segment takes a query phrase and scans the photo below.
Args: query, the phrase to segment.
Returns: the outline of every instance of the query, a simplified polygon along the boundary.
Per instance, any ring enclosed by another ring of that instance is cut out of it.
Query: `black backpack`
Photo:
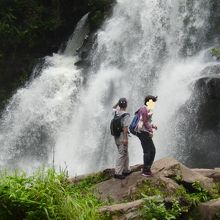
[[[130,115],[127,113],[125,113],[120,116],[117,115],[115,111],[115,113],[114,117],[111,121],[110,125],[111,135],[115,137],[119,137],[122,131],[123,131],[122,122],[121,120],[127,115]]]

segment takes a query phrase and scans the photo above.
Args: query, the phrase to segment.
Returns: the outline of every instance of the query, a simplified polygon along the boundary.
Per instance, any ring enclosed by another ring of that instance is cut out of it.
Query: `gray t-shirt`
[[[128,114],[122,118],[122,126],[124,127],[128,127],[130,123],[130,115]],[[117,116],[120,116],[124,114],[124,113],[128,113],[126,111],[122,111],[115,109],[113,109],[113,115],[115,115],[115,112]]]

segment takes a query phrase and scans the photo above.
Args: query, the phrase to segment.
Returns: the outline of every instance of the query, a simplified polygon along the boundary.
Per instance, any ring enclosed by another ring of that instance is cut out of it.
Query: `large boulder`
[[[177,152],[181,152],[181,159],[191,167],[204,168],[211,168],[220,166],[219,158],[220,156],[219,148],[220,144],[220,126],[219,128],[220,120],[220,76],[220,64],[208,66],[202,70],[200,74],[200,78],[196,79],[191,85],[192,90],[190,99],[183,105],[181,107],[176,114],[178,119],[175,123],[174,127],[176,127],[176,146]]]
[[[165,186],[167,192],[174,192],[182,184],[188,187],[192,188],[192,183],[199,182],[203,189],[211,193],[214,187],[213,179],[202,175],[201,174],[190,169],[185,166],[173,158],[168,157],[157,161],[154,163],[152,169],[153,173],[153,177],[149,177],[147,178],[142,176],[140,171],[134,172],[123,180],[119,180],[117,179],[111,178],[96,185],[96,189],[95,191],[97,196],[102,200],[107,201],[111,200],[116,201],[120,201],[125,199],[129,197],[137,191],[138,187],[144,183],[146,179],[153,184],[157,184]]]
[[[112,219],[118,220],[137,219],[138,215],[138,210],[143,204],[145,200],[143,199],[139,199],[141,200],[132,201],[132,202],[116,204],[109,206],[104,206],[99,209],[99,212],[102,213],[107,213],[111,215],[112,217]]]
[[[198,169],[192,169],[192,171],[196,172],[206,177],[211,178],[216,182],[220,182],[220,168],[210,169],[200,169],[196,168]]]
[[[141,184],[146,178],[142,176],[141,175],[140,171],[138,172],[134,172],[123,180],[120,180],[112,178],[96,185],[96,195],[102,200],[107,201],[111,200],[115,201],[119,201],[123,200],[136,190],[137,186]]]
[[[93,173],[82,175],[77,176],[68,178],[68,182],[71,183],[77,183],[88,178],[94,178],[98,176],[104,181],[105,180],[111,179],[114,176],[115,170],[114,168],[108,168],[110,169],[105,169],[105,170]],[[143,164],[139,164],[131,166],[130,167],[131,171],[134,172],[141,171],[142,167],[143,169]]]
[[[146,201],[153,200],[158,200],[163,201],[163,199],[159,196],[152,196],[145,198],[129,202],[122,203],[106,206],[100,207],[98,212],[110,215],[112,220],[127,220],[142,219],[140,216],[140,210],[143,206]]]
[[[214,188],[214,183],[212,179],[204,176],[199,173],[192,170],[188,168],[184,165],[177,161],[176,159],[167,157],[168,158],[164,158],[157,161],[153,164],[153,172],[156,173],[161,176],[170,178],[180,183],[182,183],[191,184],[195,182],[199,182],[203,188],[209,192],[212,192],[213,186]]]
[[[199,217],[197,217],[201,220],[209,220],[220,219],[220,199],[213,199],[215,200],[211,200],[205,203],[201,203],[198,207],[198,211]]]

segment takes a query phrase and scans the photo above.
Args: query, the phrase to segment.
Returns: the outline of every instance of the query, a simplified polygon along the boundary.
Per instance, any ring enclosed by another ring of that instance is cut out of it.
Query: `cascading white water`
[[[72,109],[83,80],[81,73],[76,67],[74,63],[78,61],[78,57],[71,55],[71,48],[72,50],[72,55],[78,47],[83,43],[84,36],[87,32],[87,28],[86,21],[88,16],[86,14],[79,23],[75,31],[71,37],[72,41],[69,41],[64,54],[54,54],[50,57],[46,57],[43,67],[37,75],[25,88],[19,89],[10,101],[1,119],[0,136],[1,150],[0,163],[1,167],[10,166],[24,169],[30,171],[35,167],[52,164],[55,138],[60,129],[67,123],[71,116]],[[38,72],[37,68],[34,73]]]
[[[134,112],[141,105],[146,94],[152,93],[159,96],[157,108],[155,109],[154,118],[159,128],[154,138],[157,149],[157,158],[172,153],[169,149],[174,149],[176,137],[174,123],[176,119],[176,112],[191,96],[190,83],[199,76],[202,69],[211,64],[204,60],[204,55],[198,53],[202,48],[207,28],[210,9],[208,0],[201,1],[197,0],[170,0],[166,1],[158,0],[141,0],[137,1],[129,0],[118,0],[111,18],[105,22],[104,27],[97,33],[97,46],[92,55],[88,78],[85,85],[82,85],[83,74],[74,66],[77,56],[71,56],[71,50],[75,50],[71,46],[75,42],[74,38],[68,42],[66,51],[62,54],[55,54],[51,57],[47,57],[45,66],[40,75],[25,88],[19,90],[12,99],[2,119],[1,126],[0,146],[2,150],[1,161],[2,166],[9,164],[18,164],[19,158],[21,164],[31,166],[33,153],[44,160],[34,160],[51,164],[53,152],[55,153],[54,161],[57,168],[66,166],[71,174],[77,174],[84,173],[114,165],[116,147],[109,132],[109,122],[111,118],[111,106],[121,97],[128,97],[129,112]],[[142,157],[140,144],[136,137],[131,137],[130,144],[131,163],[142,162]]]

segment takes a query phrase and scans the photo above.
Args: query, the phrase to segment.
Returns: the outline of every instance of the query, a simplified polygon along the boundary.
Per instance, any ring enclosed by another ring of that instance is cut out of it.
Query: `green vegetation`
[[[132,199],[139,199],[145,197],[146,201],[144,205],[140,210],[142,214],[143,219],[167,220],[176,219],[189,215],[190,211],[195,207],[197,207],[199,203],[208,201],[215,198],[219,198],[219,192],[217,188],[213,189],[212,194],[203,189],[200,184],[196,182],[191,185],[187,187],[182,185],[177,189],[172,191],[168,191],[165,185],[159,182],[153,183],[148,180],[141,185],[132,197]]]
[[[182,211],[179,201],[175,200],[172,201],[172,204],[170,209],[167,209],[165,205],[165,204],[161,198],[153,198],[151,199],[147,199],[142,210],[142,216],[144,219],[165,220],[169,220],[176,219],[181,215]]]
[[[78,182],[72,183],[68,180],[67,172],[60,172],[58,175],[53,169],[46,171],[38,171],[32,176],[28,176],[24,173],[16,173],[9,175],[4,171],[0,177],[0,219],[5,220],[20,220],[25,219],[30,220],[45,219],[69,220],[67,219],[85,220],[112,219],[111,213],[106,213],[102,216],[98,211],[99,206],[108,205],[99,200],[94,193],[94,186],[98,183],[108,179],[112,176],[110,172],[101,172],[87,177]],[[193,183],[188,189],[182,185],[172,191],[168,191],[164,184],[160,182],[155,182],[147,180],[138,187],[137,191],[127,198],[126,202],[132,201],[137,199],[144,198],[145,202],[139,211],[140,219],[159,220],[165,220],[180,219],[187,216],[190,220],[191,210],[201,202],[205,202],[214,198],[219,197],[219,189],[216,187],[211,194],[203,189],[198,182]]]
[[[79,18],[73,17],[71,23],[75,20],[76,23],[84,13],[91,11],[95,15],[90,17],[93,21],[101,17],[97,18],[97,14],[101,14],[100,16],[104,19],[103,13],[110,5],[114,1],[110,0],[84,0],[77,3],[73,4],[68,3],[68,1],[55,0],[44,2],[46,1],[22,0],[12,0],[8,1],[0,1],[0,34],[2,43],[1,48],[5,53],[5,49],[12,48],[16,49],[16,47],[24,47],[30,49],[35,47],[39,45],[39,40],[44,42],[50,40],[46,38],[51,38],[53,34],[61,29],[66,28],[66,21],[71,20],[69,17],[65,17],[64,13],[75,15],[72,13],[78,8],[79,12],[74,14]],[[73,10],[69,13],[66,6],[70,6],[69,10]],[[4,55],[1,50],[1,59]],[[72,29],[69,31],[73,31]]]
[[[52,1],[50,7],[44,7],[46,6],[40,2],[42,1],[17,0],[12,1],[1,1],[0,10],[0,14],[1,18],[0,23],[0,31],[1,39],[4,43],[3,48],[5,49],[9,47],[25,46],[30,48],[34,47],[37,43],[37,39],[41,36],[41,34],[45,32],[49,32],[59,28],[62,22],[58,12],[59,8],[59,1]],[[57,4],[57,6],[54,5]],[[46,36],[46,34],[43,35]]]
[[[89,0],[88,4],[91,12],[89,16],[89,19],[90,27],[92,31],[95,30],[100,27],[103,22],[105,17],[105,14],[108,10],[109,12],[110,5],[111,5],[116,1],[112,0]]]
[[[211,51],[212,56],[215,56],[217,60],[220,60],[220,48],[213,48]]]
[[[24,174],[16,174],[9,176],[5,173],[2,174],[0,180],[0,198],[1,202],[0,207],[0,219],[9,220],[29,219],[34,220],[43,219],[78,219],[76,220],[85,219],[100,219],[97,209],[102,203],[92,194],[92,185],[102,180],[102,176],[97,175],[86,179],[77,184],[70,184],[67,180],[67,175],[64,171],[57,175],[53,170],[48,170],[47,172],[39,171],[33,176],[29,177]]]

